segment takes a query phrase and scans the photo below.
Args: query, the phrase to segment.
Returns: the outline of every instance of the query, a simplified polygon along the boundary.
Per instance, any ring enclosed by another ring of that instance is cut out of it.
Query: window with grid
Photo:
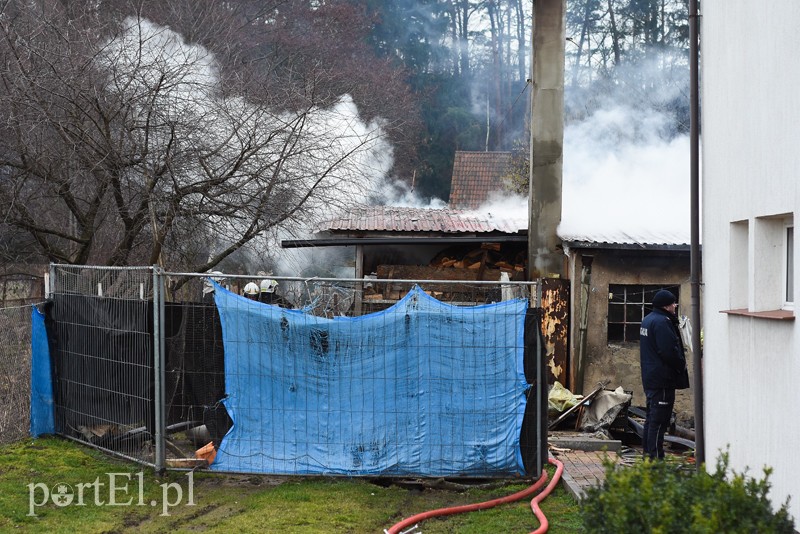
[[[609,284],[608,323],[608,342],[634,342],[639,340],[639,333],[642,320],[652,309],[651,301],[656,292],[662,289],[666,289],[674,294],[679,303],[679,286],[614,284]]]

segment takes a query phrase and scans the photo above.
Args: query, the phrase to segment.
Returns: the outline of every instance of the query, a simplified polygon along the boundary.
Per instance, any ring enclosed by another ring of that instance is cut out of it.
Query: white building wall
[[[800,523],[800,462],[795,449],[800,442],[800,345],[798,339],[799,320],[783,320],[719,313],[734,308],[764,311],[782,307],[783,271],[783,242],[775,236],[781,236],[786,214],[800,218],[800,60],[794,45],[800,22],[800,1],[707,0],[702,2],[701,43],[703,222],[703,308],[706,445],[707,464],[713,466],[720,451],[730,447],[731,466],[739,472],[748,468],[751,475],[763,476],[762,466],[773,467],[771,499],[778,506],[791,494],[791,514]],[[793,301],[798,302],[797,282]],[[800,271],[794,268],[795,281]]]

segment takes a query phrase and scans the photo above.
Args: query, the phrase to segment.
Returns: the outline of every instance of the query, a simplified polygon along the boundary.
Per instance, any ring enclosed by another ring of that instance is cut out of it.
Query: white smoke
[[[564,130],[561,235],[595,237],[599,239],[636,238],[688,242],[690,221],[689,140],[687,135],[679,133],[678,121],[685,120],[678,108],[688,105],[688,69],[682,56],[665,53],[615,68],[616,83],[607,83],[567,93],[569,119]],[[527,219],[528,197],[504,194],[489,199],[477,212],[497,216],[506,215]]]
[[[384,205],[390,207],[403,207],[429,209],[440,209],[446,207],[447,203],[437,197],[425,198],[421,197],[409,184],[403,181],[395,179],[396,180],[387,180],[379,196],[375,200],[376,205]]]
[[[596,112],[585,120],[566,129],[564,143],[562,221],[558,231],[563,234],[602,235],[625,233],[646,236],[656,234],[689,235],[689,141],[687,135],[665,139],[658,134],[668,117],[656,112],[645,113],[621,106]]]
[[[108,74],[108,90],[131,101],[139,114],[132,120],[147,124],[150,166],[159,167],[158,158],[172,158],[178,144],[190,147],[179,154],[202,154],[201,158],[186,157],[169,163],[175,183],[183,187],[206,187],[210,175],[225,176],[225,189],[213,199],[226,205],[246,207],[257,204],[264,191],[273,191],[277,200],[263,208],[266,213],[289,213],[291,209],[285,202],[298,202],[308,193],[302,216],[289,217],[287,225],[274,227],[271,231],[250,243],[238,256],[259,270],[265,270],[268,264],[280,265],[281,274],[295,274],[308,260],[300,253],[287,253],[280,248],[279,238],[308,238],[316,221],[335,216],[351,206],[366,203],[385,192],[386,177],[393,164],[393,150],[384,132],[382,119],[363,122],[350,95],[342,95],[330,108],[314,107],[301,115],[285,110],[269,109],[249,101],[245,96],[226,93],[221,90],[217,64],[212,52],[197,44],[187,43],[180,34],[142,19],[125,19],[121,34],[104,44],[96,61]],[[248,215],[236,216],[207,216],[206,227],[216,249],[224,249],[237,239],[249,222]],[[185,201],[197,203],[198,209],[208,205],[209,196],[197,195]],[[131,180],[145,180],[145,173],[131,171]]]
[[[683,55],[672,52],[664,52],[615,67],[615,82],[598,83],[593,87],[567,94],[573,114],[591,109],[582,120],[568,124],[564,133],[562,222],[558,230],[562,234],[609,237],[627,235],[644,240],[664,238],[688,243],[690,222],[689,207],[689,139],[685,133],[685,114],[688,107],[688,66]]]
[[[518,225],[519,229],[527,228],[528,224],[528,198],[525,196],[508,191],[492,191],[485,202],[475,210],[467,211],[465,215],[481,218],[485,217],[489,219],[509,221]]]
[[[666,139],[664,133],[669,127],[670,118],[666,114],[655,111],[644,112],[620,105],[599,110],[585,119],[567,126],[564,135],[562,198],[562,216],[558,234],[565,236],[582,236],[604,240],[636,238],[688,243],[690,226],[689,139],[685,134]],[[523,221],[527,228],[528,197],[505,192],[493,194],[474,214]]]

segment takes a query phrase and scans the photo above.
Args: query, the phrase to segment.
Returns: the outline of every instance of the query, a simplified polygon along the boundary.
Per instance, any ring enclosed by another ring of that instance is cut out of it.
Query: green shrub
[[[794,533],[794,524],[788,512],[788,499],[778,511],[774,512],[768,499],[770,468],[764,469],[764,479],[758,480],[728,469],[728,453],[720,454],[715,473],[697,473],[693,465],[666,461],[641,461],[630,467],[619,467],[607,460],[605,481],[602,486],[590,489],[581,506],[581,515],[587,533],[653,533],[657,534],[714,533]]]

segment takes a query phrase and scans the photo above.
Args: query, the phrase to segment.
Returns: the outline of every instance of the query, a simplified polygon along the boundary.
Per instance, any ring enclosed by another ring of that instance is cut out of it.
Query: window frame
[[[665,289],[671,291],[676,297],[679,307],[680,305],[680,284],[638,284],[610,283],[608,287],[608,302],[606,310],[606,344],[619,343],[638,343],[641,323],[645,316],[652,311],[652,297],[658,290]],[[630,306],[639,308],[641,316],[638,321],[629,321],[629,310]],[[612,307],[622,307],[621,320],[612,321]],[[622,287],[622,302],[615,301],[615,291]],[[621,325],[622,339],[616,333],[614,338],[610,337],[613,329],[618,331]],[[629,296],[640,296],[641,300],[629,299]],[[635,334],[629,337],[629,331]]]
[[[784,224],[783,231],[783,264],[782,268],[783,276],[783,304],[782,309],[787,310],[794,310],[794,234],[794,229],[793,220],[789,220]]]
[[[730,227],[730,264],[728,287],[731,309],[719,310],[725,314],[773,319],[788,320],[794,319],[794,243],[794,213],[788,212],[752,217],[745,221],[732,221]],[[741,268],[739,257],[744,255],[744,236],[747,240],[746,257],[747,271]],[[743,287],[747,289],[747,299],[745,303]]]

